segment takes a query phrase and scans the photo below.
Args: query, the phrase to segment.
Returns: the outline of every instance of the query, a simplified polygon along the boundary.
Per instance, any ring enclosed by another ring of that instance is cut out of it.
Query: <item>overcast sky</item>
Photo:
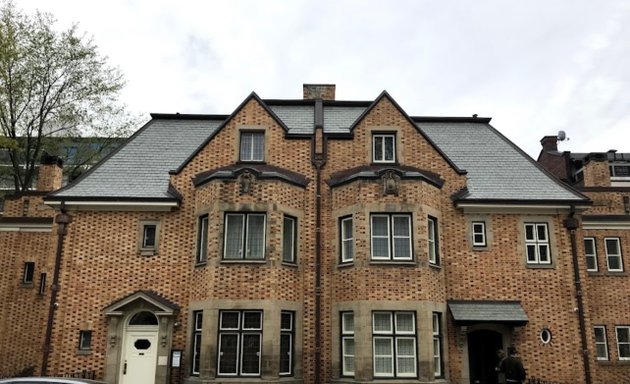
[[[74,22],[99,45],[100,52],[123,71],[127,85],[121,97],[130,110],[147,118],[150,112],[171,113],[230,114],[253,90],[262,98],[302,98],[302,83],[336,83],[338,100],[373,100],[385,89],[411,116],[480,116],[493,118],[491,124],[535,159],[539,154],[541,137],[565,130],[569,140],[559,144],[559,149],[577,152],[608,151],[630,152],[630,0],[551,0],[397,1],[321,0],[317,1],[273,0],[256,1],[56,0],[16,0],[16,5],[29,13],[37,9],[54,14],[62,28]]]

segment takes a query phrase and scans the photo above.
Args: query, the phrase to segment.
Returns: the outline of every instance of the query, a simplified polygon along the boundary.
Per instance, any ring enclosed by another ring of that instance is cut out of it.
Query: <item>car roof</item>
[[[104,382],[85,379],[71,378],[49,377],[15,377],[17,378],[0,379],[0,384],[22,383],[23,384],[31,383],[36,384],[55,384],[53,383],[62,384],[104,384]]]

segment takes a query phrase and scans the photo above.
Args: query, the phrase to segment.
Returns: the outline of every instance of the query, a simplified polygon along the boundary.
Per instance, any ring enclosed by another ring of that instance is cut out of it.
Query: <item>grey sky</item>
[[[560,144],[560,150],[583,151],[630,150],[630,2],[625,0],[431,1],[361,1],[357,0],[281,1],[226,1],[19,0],[15,4],[28,12],[37,9],[53,13],[63,28],[78,22],[80,30],[92,36],[110,63],[121,68],[128,83],[121,97],[131,111],[148,116],[149,112],[175,113],[231,113],[252,90],[263,98],[301,98],[302,83],[337,83],[337,100],[373,100],[385,89],[410,115],[459,116],[479,115],[493,118],[492,125],[536,159],[542,136],[565,130],[570,140]]]

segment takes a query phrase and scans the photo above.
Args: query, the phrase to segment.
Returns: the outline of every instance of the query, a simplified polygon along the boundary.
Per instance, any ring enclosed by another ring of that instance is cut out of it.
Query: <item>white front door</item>
[[[120,384],[155,384],[155,379],[157,359],[158,341],[157,326],[155,330],[139,330],[127,329],[125,337],[124,353],[121,368]]]

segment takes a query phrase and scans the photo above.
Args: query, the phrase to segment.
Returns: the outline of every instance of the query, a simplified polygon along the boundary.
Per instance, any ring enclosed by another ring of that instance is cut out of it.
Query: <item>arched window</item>
[[[144,311],[137,313],[130,319],[129,324],[130,325],[158,325],[158,321],[156,317],[153,313],[147,311]]]

